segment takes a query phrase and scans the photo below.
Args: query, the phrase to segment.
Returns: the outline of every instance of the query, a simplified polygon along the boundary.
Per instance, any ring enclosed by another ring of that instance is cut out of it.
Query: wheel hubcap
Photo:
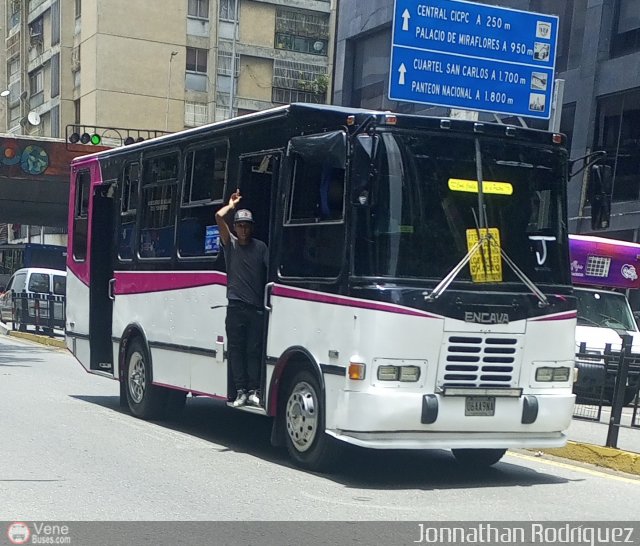
[[[290,395],[287,402],[286,413],[286,421],[287,431],[293,444],[298,451],[304,452],[310,448],[314,440],[317,433],[317,396],[315,391],[311,385],[305,382],[300,382],[294,389]]]
[[[143,357],[139,352],[134,352],[130,358],[128,369],[128,378],[129,390],[131,397],[135,403],[140,403],[143,399],[146,387],[145,368]]]

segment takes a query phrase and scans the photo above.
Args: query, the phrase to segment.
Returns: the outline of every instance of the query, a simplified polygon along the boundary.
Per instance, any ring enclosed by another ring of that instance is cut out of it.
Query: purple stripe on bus
[[[117,295],[149,293],[172,290],[185,289],[213,285],[226,285],[226,274],[215,272],[206,271],[202,272],[180,272],[173,271],[169,272],[115,272],[115,294]]]
[[[374,310],[427,318],[442,319],[442,317],[424,312],[419,310],[407,308],[390,304],[379,303],[371,301],[362,300],[296,289],[279,285],[275,285],[272,291],[273,295],[295,299],[311,301],[335,305],[351,307]]]
[[[564,320],[573,319],[577,317],[577,311],[568,312],[551,315],[529,319],[532,321],[549,321]]]

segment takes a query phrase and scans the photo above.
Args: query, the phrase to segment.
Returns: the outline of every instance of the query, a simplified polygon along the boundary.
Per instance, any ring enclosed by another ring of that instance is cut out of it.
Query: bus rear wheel
[[[339,447],[336,440],[325,433],[325,416],[319,383],[313,374],[306,370],[298,372],[288,384],[281,413],[286,440],[286,444],[289,455],[297,465],[308,470],[321,471],[330,469],[336,461],[339,453]]]
[[[132,414],[137,417],[150,420],[162,417],[167,394],[165,390],[152,384],[152,373],[150,360],[145,346],[139,338],[133,338],[130,342],[127,350],[126,365],[125,386],[128,405]]]
[[[458,463],[466,467],[479,469],[482,468],[486,468],[495,464],[501,459],[506,452],[506,449],[453,449],[452,452]]]

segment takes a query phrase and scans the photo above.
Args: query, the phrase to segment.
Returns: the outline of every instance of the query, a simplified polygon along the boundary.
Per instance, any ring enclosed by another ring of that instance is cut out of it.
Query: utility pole
[[[169,102],[170,98],[171,77],[172,71],[172,63],[173,57],[177,55],[179,51],[172,51],[170,55],[169,63],[168,76],[168,82],[166,96],[166,101],[165,124],[165,131],[168,131]]]

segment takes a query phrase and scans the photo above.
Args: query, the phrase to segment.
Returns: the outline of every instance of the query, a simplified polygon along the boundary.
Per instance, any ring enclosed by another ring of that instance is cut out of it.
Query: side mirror
[[[591,226],[593,230],[607,229],[610,223],[612,192],[612,184],[613,180],[612,167],[608,165],[594,165],[590,168],[589,187],[589,198],[591,205]]]

